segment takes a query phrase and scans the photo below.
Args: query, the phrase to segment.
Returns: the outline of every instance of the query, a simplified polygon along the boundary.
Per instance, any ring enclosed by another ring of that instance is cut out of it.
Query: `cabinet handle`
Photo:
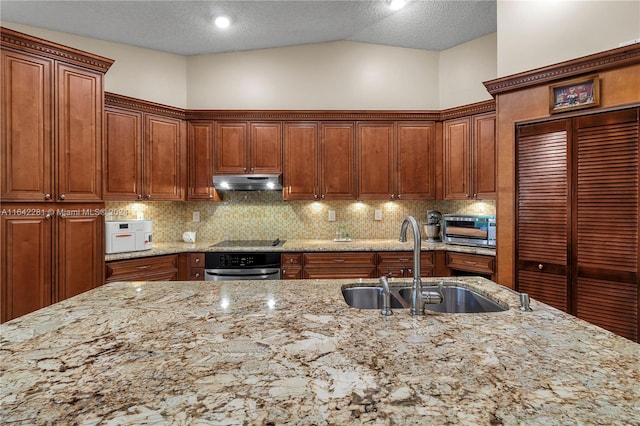
[[[213,198],[213,194],[212,196],[210,193],[209,198]]]
[[[471,265],[476,265],[477,263],[478,262],[465,260],[464,259],[463,263]]]
[[[151,268],[152,265],[140,265],[142,266],[138,266],[135,268],[140,269],[147,269]]]
[[[321,199],[325,199],[325,195],[323,195],[325,194],[321,195]]]
[[[314,199],[318,199],[318,195],[316,194],[314,194]]]
[[[282,271],[283,276],[285,274],[286,274],[287,271],[284,269]]]
[[[391,199],[395,199],[395,195],[393,194],[391,194]]]
[[[477,199],[477,193],[474,193],[473,198],[476,199]]]
[[[538,268],[539,270],[543,270],[543,266],[544,268],[543,264],[538,264]]]
[[[333,259],[333,262],[342,263],[346,261],[343,259]]]
[[[200,262],[200,258],[195,258],[195,263],[199,263]]]
[[[412,273],[412,268],[408,268],[407,271],[408,274],[412,274],[413,272]]]
[[[45,216],[45,219],[49,219],[53,216],[52,215],[51,213],[47,213]]]
[[[138,200],[142,200],[143,197],[142,194],[137,194],[136,199]]]
[[[51,198],[51,194],[48,193],[44,195],[44,199],[46,200],[50,200]]]
[[[151,194],[147,194],[146,197],[146,199],[151,199]]]
[[[398,194],[397,198],[400,199],[402,198],[401,194]]]
[[[66,196],[63,194],[62,193],[59,197],[60,200],[65,200]]]
[[[242,169],[244,170],[242,171],[247,172],[247,168],[246,167]]]
[[[410,260],[407,258],[399,258],[398,260],[402,262],[407,262]]]
[[[199,272],[197,273],[195,273],[194,277],[197,278],[201,275],[200,274]]]
[[[251,168],[250,171],[251,172],[253,173],[254,172],[254,168]]]

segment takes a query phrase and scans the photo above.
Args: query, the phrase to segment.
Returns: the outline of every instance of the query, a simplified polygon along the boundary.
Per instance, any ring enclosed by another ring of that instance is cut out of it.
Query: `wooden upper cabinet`
[[[143,189],[142,132],[142,113],[108,106],[105,109],[105,140],[103,153],[104,169],[103,181],[104,187],[103,196],[105,200],[142,200]]]
[[[51,201],[53,192],[52,179],[53,140],[52,89],[53,61],[28,54],[2,49],[0,53],[2,58],[2,95],[1,104],[2,108],[1,145],[1,179],[0,198],[3,202],[14,201]]]
[[[319,178],[320,198],[325,199],[332,199],[351,200],[355,199],[355,126],[353,122],[321,122],[320,127],[320,174]]]
[[[318,157],[318,123],[313,122],[284,123],[284,184],[283,199],[288,200],[312,200],[319,198],[318,177],[319,164]]]
[[[357,195],[358,199],[395,199],[395,185],[394,178],[395,166],[394,131],[395,127],[393,122],[358,122],[356,126],[357,136],[356,140],[358,164],[358,188]]]
[[[158,201],[176,201],[185,199],[187,177],[186,173],[188,160],[187,155],[186,126],[185,121],[179,118],[179,113],[176,109],[108,93],[104,116],[105,128],[103,157],[104,183],[104,199],[123,201],[145,200]],[[157,108],[162,113],[151,113],[145,112],[151,107]]]
[[[252,122],[249,124],[250,134],[250,144],[248,164],[250,173],[262,174],[277,173],[282,173],[282,126],[280,122]]]
[[[435,123],[408,123],[398,122],[397,127],[397,140],[396,144],[397,154],[397,164],[396,195],[397,199],[436,199],[436,191],[435,155],[436,151]]]
[[[355,186],[354,182],[355,158],[354,122],[298,122],[284,124],[285,163],[284,172],[284,200],[345,199],[355,199]]]
[[[212,179],[213,175],[213,151],[214,125],[212,121],[191,121],[188,125],[188,173],[187,200],[219,200],[217,193],[213,187]]]
[[[443,185],[444,199],[496,199],[496,169],[495,112],[471,117],[467,117],[445,121],[443,126],[444,138],[444,167]]]
[[[473,165],[473,170],[474,198],[481,199],[495,199],[497,190],[496,184],[497,174],[496,125],[496,117],[495,113],[476,115],[472,117],[473,133],[472,141]]]
[[[472,194],[471,189],[471,177],[470,172],[471,156],[470,133],[470,119],[467,117],[464,118],[445,121],[443,128],[444,136],[444,155],[443,166],[444,170],[443,183],[443,195],[444,199],[469,199]]]
[[[182,139],[184,122],[181,120],[168,117],[145,114],[144,165],[145,194],[144,198],[150,200],[174,200],[178,201],[183,199],[184,169],[183,164],[186,160],[186,149]]]
[[[282,126],[280,122],[217,122],[215,130],[215,174],[237,174],[254,173],[258,174],[282,172]]]
[[[57,62],[56,72],[57,81],[57,201],[75,202],[79,201],[88,202],[102,201],[102,130],[103,108],[103,74]]]

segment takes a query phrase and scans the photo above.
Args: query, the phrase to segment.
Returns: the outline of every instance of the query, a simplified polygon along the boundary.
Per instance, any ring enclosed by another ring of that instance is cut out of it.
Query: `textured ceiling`
[[[446,49],[496,31],[496,0],[478,0],[470,1],[418,0],[409,1],[405,8],[394,12],[388,8],[385,1],[109,1],[1,1],[0,18],[6,21],[183,55],[190,55],[259,49],[343,40],[438,51]],[[212,21],[219,13],[228,16],[234,21],[231,27],[223,31],[213,27]]]

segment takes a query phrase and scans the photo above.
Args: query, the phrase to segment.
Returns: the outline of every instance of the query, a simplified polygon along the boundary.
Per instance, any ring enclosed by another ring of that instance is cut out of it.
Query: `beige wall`
[[[410,109],[439,109],[438,53],[414,49],[408,49],[361,43],[342,41],[281,48],[188,57],[188,104],[191,109]]]
[[[115,43],[59,32],[2,21],[1,26],[34,36],[116,60],[105,76],[105,90],[132,97],[181,108],[187,108],[186,92],[187,80],[186,57]]]
[[[440,83],[440,109],[445,109],[480,101],[492,99],[482,82],[496,78],[497,74],[497,34],[493,33],[441,52],[440,53],[439,69]]]
[[[619,43],[640,38],[640,1],[573,1],[565,0],[543,1],[525,1],[499,0],[497,7],[498,36],[497,41],[497,78],[619,47]]]

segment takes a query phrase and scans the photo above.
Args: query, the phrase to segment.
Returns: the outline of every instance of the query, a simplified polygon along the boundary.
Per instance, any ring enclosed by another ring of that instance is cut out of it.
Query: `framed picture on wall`
[[[549,86],[549,103],[550,113],[556,113],[591,107],[599,106],[600,102],[600,94],[599,79],[597,75],[580,78]]]

